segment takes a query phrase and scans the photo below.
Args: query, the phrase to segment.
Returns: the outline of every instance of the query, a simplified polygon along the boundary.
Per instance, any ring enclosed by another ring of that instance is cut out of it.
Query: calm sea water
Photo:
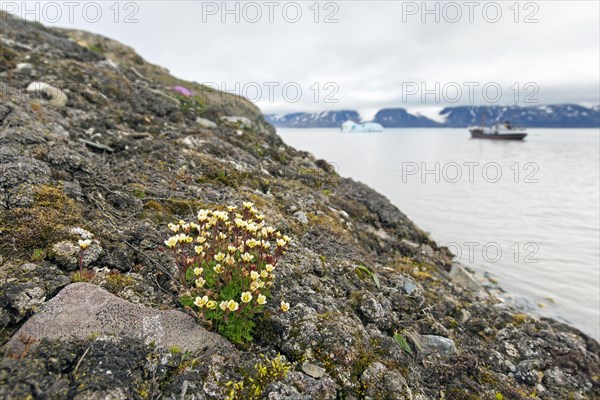
[[[333,163],[340,174],[364,182],[384,194],[419,226],[430,233],[438,243],[449,246],[459,260],[477,272],[492,278],[505,290],[504,299],[534,313],[555,318],[571,324],[598,339],[600,332],[600,129],[531,129],[525,142],[505,142],[471,139],[466,129],[389,129],[381,133],[343,133],[336,129],[281,129],[277,130],[286,143]]]

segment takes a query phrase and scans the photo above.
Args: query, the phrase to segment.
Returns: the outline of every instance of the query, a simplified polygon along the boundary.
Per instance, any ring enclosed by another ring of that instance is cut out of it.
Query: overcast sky
[[[381,1],[291,2],[227,2],[228,15],[223,2],[171,1],[99,2],[84,9],[84,1],[73,7],[57,1],[62,17],[54,25],[87,30],[113,38],[133,47],[148,61],[167,67],[174,76],[203,83],[214,83],[252,98],[266,112],[318,111],[332,109],[357,109],[367,116],[384,107],[401,107],[425,112],[448,105],[467,104],[501,104],[564,103],[568,102],[598,104],[600,87],[600,12],[598,1],[550,1],[520,2],[516,8],[513,2],[427,2],[428,14],[420,2]],[[56,18],[56,7],[47,6],[48,2],[29,3],[28,19],[36,18],[50,26]],[[2,1],[2,7],[24,17],[25,10],[21,2]],[[423,100],[424,89],[430,90]],[[498,84],[503,95],[497,93]]]

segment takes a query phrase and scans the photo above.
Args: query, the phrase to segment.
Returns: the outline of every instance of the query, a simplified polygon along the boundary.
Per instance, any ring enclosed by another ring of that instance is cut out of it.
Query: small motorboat
[[[523,140],[528,134],[525,128],[520,128],[514,127],[507,121],[500,124],[496,124],[489,128],[484,126],[478,126],[468,127],[472,138],[499,140]]]

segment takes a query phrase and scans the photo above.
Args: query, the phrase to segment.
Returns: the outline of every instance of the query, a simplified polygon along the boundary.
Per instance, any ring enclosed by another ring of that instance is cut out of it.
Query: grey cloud
[[[320,3],[320,20],[333,11],[339,23],[314,23],[313,2],[298,2],[304,14],[298,23],[288,23],[277,10],[273,23],[268,22],[265,2],[255,2],[264,14],[259,23],[233,22],[233,15],[227,15],[228,22],[222,24],[219,14],[203,17],[203,9],[209,2],[175,1],[139,1],[135,24],[115,23],[107,2],[102,5],[105,15],[96,23],[88,23],[79,17],[72,23],[63,19],[56,25],[88,30],[114,38],[133,47],[147,60],[169,68],[176,76],[193,81],[222,83],[231,90],[256,81],[264,92],[257,104],[266,112],[310,111],[347,108],[370,110],[390,106],[423,106],[418,95],[407,101],[402,100],[402,85],[408,82],[424,83],[431,89],[437,81],[442,87],[452,82],[500,83],[506,93],[500,103],[515,102],[508,87],[517,82],[521,85],[531,81],[538,85],[537,99],[540,103],[599,102],[600,39],[598,34],[600,23],[598,2],[537,1],[537,9],[524,9],[524,3],[520,3],[519,23],[514,22],[514,10],[508,9],[514,2],[499,2],[503,15],[498,23],[486,22],[479,11],[475,12],[475,23],[467,20],[467,10],[459,0],[464,17],[455,24],[443,20],[437,24],[429,14],[427,23],[422,23],[418,14],[409,16],[403,23],[403,8],[412,5],[420,6],[423,2],[348,1]],[[296,104],[284,98],[280,88],[287,82],[295,82],[302,88],[303,96]],[[322,87],[331,81],[340,89],[335,96],[337,103],[324,103],[325,96],[333,92]],[[279,82],[274,101],[269,102],[266,82]],[[526,24],[521,21],[533,11],[539,23]],[[429,96],[426,103],[445,106],[444,98],[437,104]],[[469,104],[464,93],[456,104]],[[315,103],[315,82],[319,87],[319,97]],[[249,2],[240,2],[238,7],[248,7]],[[487,102],[480,95],[476,103]],[[231,10],[237,2],[227,2]],[[223,1],[211,3],[220,8]],[[282,9],[286,2],[281,2],[276,10]],[[439,2],[438,7],[442,9],[447,2]],[[428,2],[428,7],[433,8],[436,2]],[[485,7],[482,1],[477,11]],[[123,19],[126,9],[118,16]]]

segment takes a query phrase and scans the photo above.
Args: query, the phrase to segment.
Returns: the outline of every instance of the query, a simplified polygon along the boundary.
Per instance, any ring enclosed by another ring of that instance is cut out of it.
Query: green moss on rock
[[[59,186],[40,185],[33,188],[34,192],[34,204],[29,208],[16,208],[0,211],[0,234],[2,238],[0,245],[0,254],[14,256],[15,252],[19,255],[25,257],[31,255],[35,249],[38,253],[44,251],[59,238],[59,234],[65,226],[73,225],[82,221],[82,208],[72,199],[66,196]]]

